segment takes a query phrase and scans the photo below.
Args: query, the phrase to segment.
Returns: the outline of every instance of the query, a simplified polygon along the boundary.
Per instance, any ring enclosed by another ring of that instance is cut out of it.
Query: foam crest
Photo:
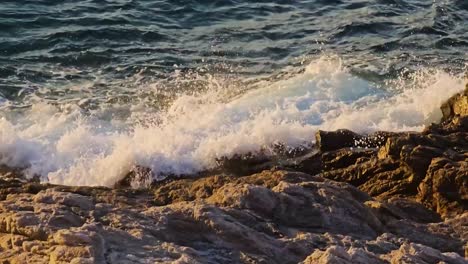
[[[330,130],[347,128],[360,132],[369,132],[377,130],[399,131],[404,130],[420,130],[428,123],[438,121],[441,115],[439,107],[442,102],[463,88],[463,78],[439,71],[422,71],[407,79],[396,80],[386,86],[381,87],[350,74],[338,58],[323,57],[309,64],[303,72],[291,78],[270,83],[226,101],[223,84],[214,81],[213,88],[200,95],[181,95],[174,100],[169,108],[163,112],[155,113],[137,105],[127,106],[132,115],[125,120],[114,120],[106,121],[99,117],[99,112],[93,115],[84,115],[80,108],[72,105],[59,107],[38,103],[20,113],[0,118],[0,163],[24,168],[28,176],[41,175],[43,180],[58,184],[77,185],[98,185],[111,186],[137,165],[151,168],[157,177],[169,174],[190,174],[215,167],[217,158],[258,151],[269,152],[269,147],[276,143],[282,143],[294,148],[314,141],[314,132],[320,129]],[[137,122],[131,117],[140,116],[148,116],[147,122]],[[113,109],[103,108],[100,112],[109,112]]]

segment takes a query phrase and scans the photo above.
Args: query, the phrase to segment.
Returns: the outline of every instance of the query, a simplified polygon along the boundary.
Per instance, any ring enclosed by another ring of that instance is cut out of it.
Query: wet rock
[[[116,183],[114,184],[114,188],[145,188],[151,185],[154,181],[152,170],[149,168],[144,167],[140,166],[136,166],[120,180]]]
[[[342,129],[335,131],[323,131],[321,130],[317,131],[315,136],[316,140],[316,144],[320,151],[330,151],[348,147],[354,147],[358,141],[364,137],[360,135],[349,130]]]
[[[193,177],[169,178],[155,183],[149,169],[137,166],[114,188],[53,186],[30,181],[21,177],[9,168],[0,168],[0,261],[8,263],[317,263],[465,263],[468,240],[467,184],[468,176],[468,141],[465,92],[451,99],[443,108],[445,120],[440,124],[431,126],[422,133],[409,132],[399,133],[380,132],[362,136],[347,130],[317,133],[317,144],[320,151],[312,149],[298,151],[290,155],[282,146],[277,146],[278,157],[248,155],[219,160],[219,168]]]
[[[356,147],[368,149],[369,148],[378,148],[384,145],[386,142],[388,138],[400,136],[404,134],[404,133],[391,132],[383,131],[378,131],[371,134],[362,136],[361,140],[357,140],[355,145]]]
[[[341,129],[334,131],[324,131],[320,130],[316,132],[316,144],[320,151],[324,152],[327,151],[332,151],[344,148],[353,148],[353,147],[366,149],[377,148],[385,144],[388,138],[397,136],[402,133],[399,133],[380,131],[367,135],[361,135],[346,129]]]
[[[442,122],[453,119],[456,117],[459,117],[468,116],[468,85],[467,83],[467,88],[462,92],[452,97],[440,107],[443,114]]]
[[[217,170],[221,172],[238,176],[243,176],[259,172],[271,166],[272,162],[271,158],[266,155],[262,153],[258,153],[254,154],[250,153],[243,155],[235,155],[231,157],[224,157],[217,159]]]
[[[309,154],[299,158],[296,158],[289,166],[291,169],[302,172],[312,175],[315,175],[323,171],[323,161],[322,159],[323,153],[319,152],[313,152]]]
[[[329,171],[348,167],[355,164],[364,162],[368,160],[373,156],[375,156],[376,150],[358,149],[350,149],[344,148],[346,149],[341,149],[336,151],[332,151],[323,153],[321,157],[322,163],[322,171]]]

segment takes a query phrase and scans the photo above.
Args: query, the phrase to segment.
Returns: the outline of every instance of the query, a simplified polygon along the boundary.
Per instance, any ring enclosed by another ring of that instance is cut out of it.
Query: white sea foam
[[[288,79],[266,84],[261,88],[253,90],[226,102],[221,84],[201,95],[180,95],[165,112],[153,113],[140,106],[127,106],[132,115],[126,120],[102,120],[103,112],[112,112],[112,107],[94,115],[84,115],[76,105],[58,107],[39,102],[28,109],[15,114],[3,112],[5,116],[0,119],[0,162],[12,166],[25,168],[28,176],[41,175],[43,180],[58,184],[77,185],[99,185],[110,186],[120,179],[135,165],[149,167],[158,175],[169,174],[188,174],[214,167],[216,158],[258,151],[279,142],[295,147],[314,140],[314,133],[317,129],[332,130],[340,128],[348,128],[363,133],[378,130],[400,131],[405,130],[421,130],[425,124],[439,120],[441,116],[439,105],[464,87],[462,78],[440,71],[423,71],[415,73],[413,77],[381,87],[352,75],[341,64],[340,60],[325,57],[312,62],[304,72]],[[135,122],[143,116],[149,119],[144,123]]]

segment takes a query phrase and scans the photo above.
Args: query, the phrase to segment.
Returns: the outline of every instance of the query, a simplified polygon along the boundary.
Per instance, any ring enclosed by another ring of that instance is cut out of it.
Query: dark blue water
[[[23,169],[28,176],[39,175],[43,181],[75,185],[112,185],[136,166],[149,167],[156,176],[190,174],[216,166],[216,159],[251,152],[270,153],[272,145],[279,143],[294,147],[312,143],[316,129],[349,128],[363,133],[379,130],[421,130],[426,125],[440,119],[439,104],[464,87],[464,75],[468,61],[468,0],[308,0],[269,1],[199,0],[0,0],[0,163]]]
[[[44,86],[55,86],[57,90],[40,96],[51,99],[63,96],[59,90],[68,84],[85,80],[95,80],[97,72],[101,79],[112,80],[112,84],[99,84],[99,90],[116,89],[115,84],[140,72],[143,81],[149,78],[166,78],[176,64],[185,70],[206,67],[209,71],[228,74],[234,69],[235,73],[251,77],[268,76],[282,70],[289,65],[298,65],[302,58],[326,52],[337,54],[348,59],[348,65],[360,69],[378,69],[374,73],[380,75],[394,75],[406,67],[438,66],[453,70],[462,70],[467,61],[468,45],[468,2],[464,0],[431,1],[427,0],[383,0],[361,1],[350,0],[336,1],[315,0],[303,1],[187,1],[141,1],[123,0],[109,1],[3,0],[0,4],[0,94],[10,100],[15,100],[22,89],[32,92]]]

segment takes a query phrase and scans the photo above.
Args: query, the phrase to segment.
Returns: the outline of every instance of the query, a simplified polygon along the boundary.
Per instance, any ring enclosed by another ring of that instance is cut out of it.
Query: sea
[[[380,131],[420,131],[428,124],[439,121],[442,115],[439,107],[445,100],[465,87],[468,62],[468,0],[279,0],[275,1],[213,0],[0,0],[0,164],[21,170],[28,177],[39,177],[42,181],[56,184],[90,186],[112,186],[136,167],[150,168],[155,180],[199,173],[217,167],[220,159],[255,153],[274,154],[277,145],[293,149],[314,145],[316,131],[346,128],[361,133]]]

